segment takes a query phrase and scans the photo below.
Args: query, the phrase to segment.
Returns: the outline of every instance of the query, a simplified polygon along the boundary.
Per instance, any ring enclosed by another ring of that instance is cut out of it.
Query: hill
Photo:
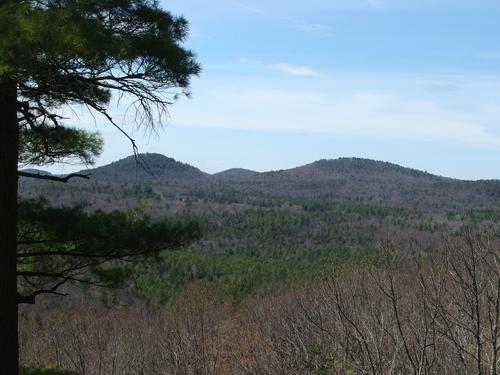
[[[219,200],[223,203],[252,203],[253,196],[273,198],[284,197],[333,200],[343,202],[354,202],[375,205],[423,209],[437,211],[472,209],[485,209],[498,206],[500,199],[500,180],[482,181],[467,181],[448,178],[386,162],[357,158],[343,158],[332,160],[325,159],[291,169],[260,173],[242,168],[234,168],[211,175],[201,171],[197,168],[160,154],[139,154],[139,160],[147,169],[140,166],[133,155],[98,168],[81,171],[92,174],[92,181],[72,181],[71,185],[77,185],[82,192],[82,198],[92,202],[96,200],[94,185],[98,185],[100,190],[105,191],[104,185],[111,184],[110,191],[116,190],[120,184],[133,185],[148,185],[146,191],[153,191],[164,197],[174,194],[176,200],[181,196],[191,200],[202,199],[206,201]],[[57,184],[51,184],[53,190],[68,189]],[[122,186],[120,196],[128,189]],[[123,204],[115,200],[114,204],[119,207]],[[33,193],[28,186],[26,192]]]
[[[219,178],[238,178],[245,177],[254,176],[259,173],[255,171],[242,168],[233,168],[213,174],[212,176]]]
[[[145,171],[130,157],[86,172],[94,173],[91,180],[72,180],[66,184],[42,181],[36,184],[20,184],[21,198],[33,198],[42,195],[55,205],[69,205],[86,202],[89,208],[105,210],[141,208],[152,216],[187,216],[198,218],[203,230],[203,237],[181,254],[169,255],[161,265],[151,274],[140,272],[141,286],[154,289],[161,299],[165,299],[184,284],[197,280],[211,280],[232,285],[232,293],[238,300],[267,280],[314,275],[338,259],[359,259],[373,254],[382,240],[390,239],[403,245],[400,251],[406,251],[406,245],[417,242],[430,249],[445,235],[457,235],[465,226],[491,229],[500,219],[500,181],[464,181],[443,177],[385,162],[354,158],[318,161],[292,169],[260,173],[239,169],[232,169],[212,176],[192,166],[158,154],[142,154],[141,159],[148,164],[150,172]]]
[[[276,196],[288,196],[314,198],[329,197],[336,200],[412,208],[438,209],[455,209],[487,207],[497,204],[500,197],[500,181],[465,181],[438,176],[386,162],[355,158],[343,158],[332,160],[321,160],[302,166],[290,169],[241,176],[231,179],[230,184],[226,181],[224,186],[238,191]]]
[[[157,153],[140,154],[136,157],[133,155],[104,166],[93,169],[84,170],[83,173],[91,173],[96,180],[106,181],[123,182],[157,181],[170,182],[189,182],[201,180],[209,175],[194,167]]]

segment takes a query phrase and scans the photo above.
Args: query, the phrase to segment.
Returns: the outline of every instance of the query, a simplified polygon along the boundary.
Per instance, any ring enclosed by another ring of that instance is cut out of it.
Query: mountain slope
[[[104,166],[83,171],[87,173],[91,173],[94,179],[104,181],[127,182],[161,181],[166,182],[192,182],[201,180],[205,178],[209,175],[190,165],[176,161],[175,159],[167,157],[163,155],[154,153],[147,153],[143,154],[139,154],[137,160],[133,155]]]
[[[257,175],[259,172],[242,168],[233,168],[213,174],[212,176],[220,178],[237,178],[253,176]]]
[[[467,207],[472,208],[498,204],[500,196],[500,181],[464,181],[433,175],[429,173],[407,168],[392,163],[356,158],[342,158],[333,160],[320,160],[300,167],[284,170],[262,173],[233,180],[230,186],[234,189],[252,193],[257,193],[275,195],[285,195],[312,198],[329,196],[335,200],[362,202],[371,204],[425,208],[444,208],[451,209]]]
[[[321,160],[292,169],[260,173],[240,168],[236,168],[210,175],[194,167],[159,154],[140,154],[140,161],[147,166],[148,171],[144,170],[132,156],[126,158],[105,166],[85,171],[93,175],[91,181],[73,181],[68,185],[77,187],[80,191],[77,197],[90,202],[97,200],[95,184],[99,185],[100,197],[119,206],[123,204],[102,195],[107,191],[119,191],[122,197],[127,196],[125,185],[141,184],[149,186],[147,190],[152,191],[166,199],[171,196],[173,200],[183,199],[211,201],[215,199],[225,204],[229,202],[240,203],[254,202],[254,197],[286,197],[360,203],[374,205],[437,210],[489,209],[498,207],[500,202],[500,181],[465,181],[443,177],[385,162],[356,158],[344,158],[332,160]],[[52,184],[50,190],[57,191],[63,189],[60,184]],[[32,196],[37,192],[27,186],[23,190]],[[199,210],[204,210],[202,203]]]

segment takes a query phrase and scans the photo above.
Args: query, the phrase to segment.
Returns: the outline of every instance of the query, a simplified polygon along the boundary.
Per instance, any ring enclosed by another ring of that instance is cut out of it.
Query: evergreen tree
[[[160,126],[167,113],[167,106],[180,95],[188,95],[190,78],[198,73],[200,68],[191,52],[181,46],[188,32],[187,21],[162,10],[154,0],[0,0],[0,138],[2,142],[0,149],[0,175],[3,179],[0,199],[0,373],[18,375],[17,314],[18,293],[16,277],[17,249],[17,175],[57,180],[65,182],[72,178],[89,176],[70,175],[63,178],[40,176],[18,171],[19,164],[45,164],[75,159],[90,164],[101,150],[102,142],[98,135],[66,126],[58,110],[65,105],[80,105],[103,116],[129,139],[136,150],[135,142],[113,120],[106,110],[112,94],[128,96],[136,115],[137,125]],[[74,212],[81,220],[86,221],[83,213]],[[47,233],[51,233],[49,228],[41,228]]]

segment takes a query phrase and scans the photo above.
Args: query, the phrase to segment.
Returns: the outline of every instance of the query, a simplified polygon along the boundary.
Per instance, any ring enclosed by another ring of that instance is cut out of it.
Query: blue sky
[[[191,36],[186,45],[196,52],[203,67],[201,76],[192,82],[192,99],[182,99],[171,108],[169,125],[155,135],[133,130],[142,152],[160,152],[211,173],[233,167],[242,167],[260,171],[289,168],[319,159],[352,156],[384,160],[446,176],[468,179],[500,178],[500,2],[476,0],[257,0],[213,1],[173,0],[160,2],[165,9],[185,16],[191,23]],[[129,144],[108,126],[97,126],[106,139],[105,151],[97,164],[103,164],[131,154]],[[120,115],[125,109],[113,106],[115,117]],[[78,125],[93,128],[83,117]]]

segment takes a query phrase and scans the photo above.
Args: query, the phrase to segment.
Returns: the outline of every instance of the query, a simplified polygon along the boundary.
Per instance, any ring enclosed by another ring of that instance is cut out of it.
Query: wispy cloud
[[[367,0],[368,5],[373,8],[379,11],[387,10],[386,9],[386,5],[383,1],[379,0]]]
[[[213,91],[204,99],[198,98],[198,112],[178,109],[175,123],[182,125],[278,131],[372,137],[384,139],[437,140],[451,141],[500,149],[500,137],[498,124],[492,125],[488,115],[475,114],[466,116],[448,109],[431,100],[410,99],[387,93],[333,93],[313,91],[296,91],[272,89],[235,89]],[[242,116],[241,113],[251,113],[253,116]],[[220,103],[219,108],[212,103]]]
[[[303,24],[298,26],[299,29],[303,31],[310,32],[320,32],[329,31],[330,29],[331,28],[327,26],[322,24],[316,24],[318,23],[314,24]]]
[[[231,5],[237,6],[236,7],[243,11],[247,13],[253,14],[255,15],[268,16],[268,13],[262,9],[254,6],[251,6],[247,4],[239,2],[235,2]]]
[[[235,6],[249,14],[258,14],[266,16],[278,17],[284,14],[303,14],[312,9],[317,9],[322,12],[353,11],[365,12],[369,11],[373,12],[398,10],[405,9],[429,9],[437,7],[450,6],[456,6],[479,7],[490,6],[496,3],[494,0],[307,0],[294,1],[288,0],[254,0],[250,2],[249,0],[232,1],[230,4]]]
[[[260,7],[252,6],[242,3],[237,2],[234,5],[243,12],[256,16],[271,18],[282,22],[294,29],[302,32],[313,33],[324,37],[331,38],[336,36],[330,26],[321,23],[309,22],[305,20],[288,15],[280,9],[273,8],[271,9],[264,6]],[[283,6],[286,10],[288,4],[284,4]],[[371,2],[376,0],[367,0]]]
[[[429,82],[424,85],[425,89],[431,93],[443,94],[447,94],[454,93],[462,89],[462,87],[460,83],[454,81],[440,80],[436,80],[438,81],[433,81]]]
[[[316,78],[324,75],[322,73],[308,66],[293,65],[284,63],[274,64],[270,66],[273,69],[282,73],[290,76],[301,77],[307,77]]]
[[[308,33],[312,33],[320,35],[324,37],[331,38],[337,37],[336,36],[336,35],[332,30],[330,26],[318,23],[304,23],[296,21],[293,21],[297,30]]]

